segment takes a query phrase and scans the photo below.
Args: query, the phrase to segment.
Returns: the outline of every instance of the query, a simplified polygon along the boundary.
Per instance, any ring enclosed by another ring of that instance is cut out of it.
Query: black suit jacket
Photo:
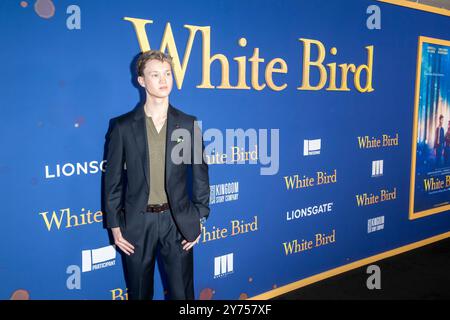
[[[143,220],[147,204],[149,195],[149,163],[144,104],[140,104],[133,110],[116,118],[111,120],[110,129],[106,138],[106,167],[104,177],[104,190],[105,212],[106,228],[120,227],[124,238],[132,243],[138,243],[142,234]],[[167,116],[166,136],[165,186],[170,208],[175,222],[183,237],[190,242],[195,240],[200,233],[200,219],[208,217],[210,211],[209,206],[209,197],[210,193],[208,167],[200,155],[201,163],[194,163],[194,153],[203,153],[204,146],[202,137],[201,148],[197,147],[194,151],[194,129],[201,136],[199,127],[194,125],[196,117],[186,114],[169,104]],[[172,149],[180,142],[178,133],[172,142],[172,132],[176,129],[186,129],[190,133],[191,141],[191,151],[183,155],[191,158],[191,162],[178,164],[174,163],[171,158]],[[192,167],[192,198],[189,197],[187,184],[188,171]]]

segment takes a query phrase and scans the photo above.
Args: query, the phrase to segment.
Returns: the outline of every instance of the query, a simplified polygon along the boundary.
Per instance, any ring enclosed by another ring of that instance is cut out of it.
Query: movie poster
[[[418,53],[414,120],[413,129],[413,145],[411,171],[410,201],[409,218],[413,219],[442,212],[450,209],[450,107],[449,103],[450,95],[450,41],[423,37],[419,37]]]

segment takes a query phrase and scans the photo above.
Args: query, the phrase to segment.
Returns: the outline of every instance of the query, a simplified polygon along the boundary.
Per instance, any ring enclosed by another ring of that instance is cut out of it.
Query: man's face
[[[146,89],[147,93],[155,97],[160,98],[164,98],[170,95],[173,85],[173,81],[172,72],[170,64],[166,61],[162,62],[158,60],[151,60],[147,61],[143,72],[143,76],[138,76],[138,81],[142,87]]]
[[[442,128],[443,124],[443,118],[440,118],[439,121],[439,126],[441,126]]]

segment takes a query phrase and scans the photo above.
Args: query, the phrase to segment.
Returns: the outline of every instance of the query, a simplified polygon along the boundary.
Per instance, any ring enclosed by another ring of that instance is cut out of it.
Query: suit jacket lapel
[[[147,186],[149,189],[149,152],[146,127],[146,119],[144,107],[144,104],[140,104],[135,110],[134,121],[132,126],[139,156],[140,156],[143,167],[144,174],[146,179]],[[178,114],[171,104],[169,104],[167,115],[166,134],[166,146],[165,169],[165,178],[166,188],[168,188],[168,182],[173,164],[171,160],[171,153],[173,146],[176,142],[171,140],[172,131],[179,127],[178,120]]]
[[[176,142],[171,140],[171,136],[173,131],[179,127],[178,120],[178,114],[171,104],[169,104],[167,116],[166,136],[165,169],[165,179],[166,189],[169,190],[169,179],[171,175],[171,171],[173,164],[171,160],[171,155],[172,149]]]
[[[146,124],[146,120],[144,108],[144,104],[140,104],[135,111],[134,121],[132,126],[136,143],[138,153],[142,163],[143,167],[144,174],[146,179],[147,186],[149,189],[149,159],[148,157],[149,153],[147,137]]]

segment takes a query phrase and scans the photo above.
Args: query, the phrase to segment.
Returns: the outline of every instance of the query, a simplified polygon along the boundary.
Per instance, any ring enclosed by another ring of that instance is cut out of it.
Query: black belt
[[[149,212],[157,213],[162,212],[169,209],[169,205],[168,203],[165,203],[161,204],[155,204],[147,205],[146,211]]]

